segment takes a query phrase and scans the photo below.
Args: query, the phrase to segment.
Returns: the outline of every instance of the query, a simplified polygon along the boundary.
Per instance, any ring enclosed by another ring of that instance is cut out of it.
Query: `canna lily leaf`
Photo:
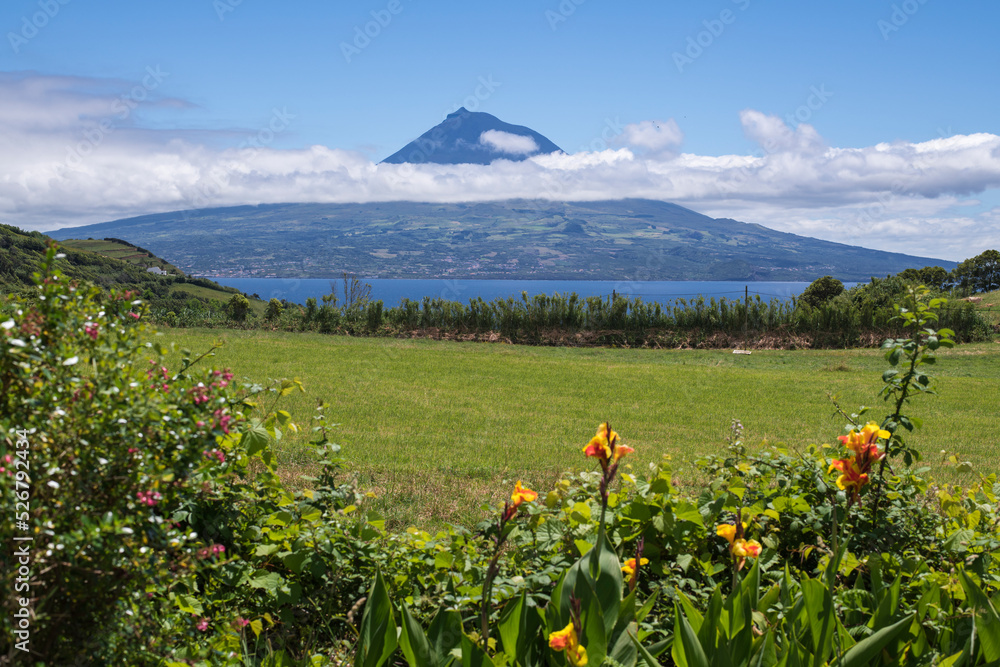
[[[888,645],[909,628],[916,616],[912,614],[887,627],[884,627],[856,644],[844,654],[843,659],[834,663],[834,667],[862,667],[870,664],[882,651]]]

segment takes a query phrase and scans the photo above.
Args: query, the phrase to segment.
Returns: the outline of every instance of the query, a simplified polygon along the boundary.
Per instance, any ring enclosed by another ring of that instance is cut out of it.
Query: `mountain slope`
[[[104,289],[131,290],[142,296],[154,308],[178,311],[192,299],[220,307],[239,291],[204,279],[189,279],[174,267],[144,250],[115,239],[93,240],[84,241],[74,240],[60,242],[59,251],[66,256],[56,261],[58,267],[68,279],[90,281]],[[0,297],[14,292],[29,295],[37,294],[33,279],[51,237],[38,232],[27,232],[12,226],[0,224]],[[250,306],[262,313],[264,305],[254,298]],[[150,267],[160,268],[165,274],[159,275],[146,271]]]
[[[535,155],[560,151],[559,147],[539,133],[527,127],[509,124],[487,113],[469,111],[462,107],[436,126],[382,161],[393,164],[410,163],[459,164],[463,163],[488,164],[497,159],[519,161]]]
[[[953,262],[871,250],[774,231],[759,225],[711,218],[673,204],[646,199],[588,202],[555,202],[534,200],[470,203],[278,204],[156,214],[49,233],[56,238],[113,236],[150,249],[188,273],[215,276],[325,278],[347,271],[371,278],[491,278],[642,280],[811,280],[828,274],[843,280],[862,280],[925,265],[956,266]]]

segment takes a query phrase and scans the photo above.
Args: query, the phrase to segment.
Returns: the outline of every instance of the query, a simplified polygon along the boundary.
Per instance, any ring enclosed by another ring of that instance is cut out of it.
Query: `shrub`
[[[807,304],[811,307],[815,308],[829,301],[844,292],[844,286],[842,282],[830,276],[825,276],[812,282],[803,292],[798,298],[799,301]]]
[[[250,304],[248,299],[241,294],[234,294],[228,302],[226,308],[229,318],[237,322],[241,322],[246,320],[250,312]]]
[[[275,298],[271,298],[265,310],[265,318],[269,321],[279,320],[283,312],[284,308],[279,300]]]

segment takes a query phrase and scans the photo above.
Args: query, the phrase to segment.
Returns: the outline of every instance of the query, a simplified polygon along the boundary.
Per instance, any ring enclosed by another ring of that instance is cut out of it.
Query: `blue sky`
[[[957,260],[1000,243],[999,43],[994,36],[1000,9],[995,2],[844,0],[834,3],[749,0],[614,3],[601,0],[435,3],[425,0],[278,3],[261,0],[149,0],[129,3],[94,0],[6,0],[0,10],[0,149],[0,220],[44,230],[199,204],[223,205],[278,200],[477,199],[519,195],[574,199],[642,195],[679,202],[696,210],[843,242]],[[392,171],[374,164],[438,122],[460,104],[532,127],[572,154],[562,160],[476,169]],[[93,149],[74,160],[71,150],[83,142]],[[555,183],[538,192],[530,184],[547,178]],[[214,169],[218,186],[205,190]]]

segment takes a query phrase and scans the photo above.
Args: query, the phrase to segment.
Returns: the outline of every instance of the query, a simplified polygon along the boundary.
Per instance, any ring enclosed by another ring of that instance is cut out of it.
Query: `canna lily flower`
[[[734,540],[741,539],[747,527],[747,523],[741,523],[738,530],[737,525],[731,524],[720,524],[717,528],[717,535],[723,537],[732,545]]]
[[[587,663],[587,658],[586,649],[579,644],[576,630],[572,621],[562,630],[550,633],[549,638],[549,646],[556,651],[566,651],[568,661],[574,667],[585,667]]]
[[[632,448],[622,444],[618,444],[615,449],[614,457],[613,458],[615,462],[617,462],[626,455],[635,452],[634,448]]]
[[[633,448],[618,444],[619,435],[611,429],[608,423],[601,423],[597,433],[583,450],[585,456],[598,458],[603,470],[607,470],[610,461],[618,462],[625,455],[634,452]]]
[[[523,487],[521,481],[517,480],[511,499],[514,507],[519,507],[522,502],[532,502],[536,499],[538,494],[534,491],[527,488]]]
[[[517,480],[510,502],[505,504],[505,507],[502,520],[505,522],[510,520],[517,514],[519,506],[524,502],[533,502],[537,497],[537,492],[527,488],[523,487],[521,481]]]
[[[760,554],[762,547],[757,541],[753,540],[737,539],[732,544],[730,550],[733,556],[739,559],[750,558],[757,558]]]
[[[852,430],[849,434],[837,437],[848,449],[855,453],[857,459],[869,463],[877,461],[884,457],[884,453],[879,450],[877,442],[881,439],[886,441],[891,437],[891,433],[879,427],[877,423],[873,421],[866,424],[860,431]]]
[[[642,566],[648,564],[649,560],[646,558],[640,558],[637,566],[636,562],[636,558],[631,558],[624,563],[621,568],[622,572],[628,576],[628,583],[630,590],[634,589],[638,579],[639,570],[640,570]]]
[[[857,464],[856,458],[853,457],[844,459],[834,460],[829,468],[828,473],[837,470],[842,473],[837,480],[837,486],[842,490],[846,490],[851,489],[855,495],[869,481],[869,477]]]

